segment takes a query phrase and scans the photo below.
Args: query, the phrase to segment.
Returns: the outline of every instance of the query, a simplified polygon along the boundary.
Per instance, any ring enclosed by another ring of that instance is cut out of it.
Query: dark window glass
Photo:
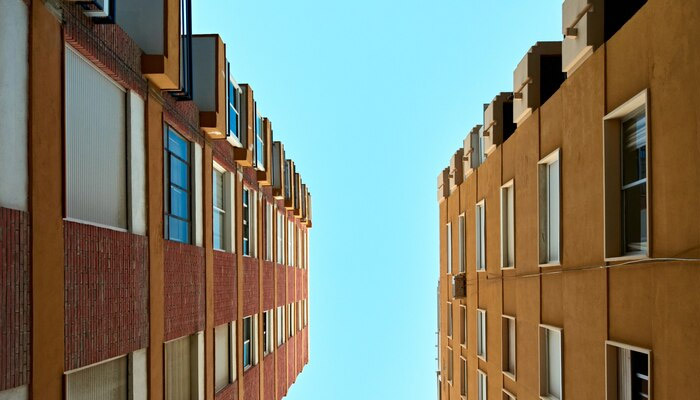
[[[234,82],[229,81],[229,134],[234,136],[240,140],[238,128],[239,114],[239,102],[238,93],[233,83]]]
[[[622,122],[622,145],[622,211],[624,243],[623,253],[634,253],[647,252],[647,219],[646,160],[646,139],[647,135],[646,128],[646,117],[644,108],[640,108]]]
[[[251,328],[252,321],[252,317],[246,317],[243,321],[243,362],[244,368],[252,365],[251,357],[252,355],[251,347],[252,347],[251,339],[252,333],[251,335],[252,326]]]
[[[249,227],[250,221],[249,192],[248,189],[243,189],[243,197],[242,202],[243,208],[243,212],[242,216],[243,220],[243,255],[250,256],[250,225]]]
[[[166,163],[164,167],[164,172],[166,185],[165,202],[165,235],[167,239],[185,243],[190,243],[191,214],[190,210],[191,204],[190,198],[191,194],[189,154],[189,142],[177,134],[171,127],[167,126],[167,135],[165,143],[164,156]]]

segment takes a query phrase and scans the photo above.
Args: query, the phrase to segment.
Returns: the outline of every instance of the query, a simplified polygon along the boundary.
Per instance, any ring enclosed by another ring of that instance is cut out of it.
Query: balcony
[[[225,139],[228,133],[227,120],[228,103],[227,98],[227,85],[228,68],[225,56],[225,45],[219,35],[195,35],[192,39],[193,69],[193,78],[197,90],[193,92],[193,99],[200,111],[199,115],[200,127],[210,139]]]

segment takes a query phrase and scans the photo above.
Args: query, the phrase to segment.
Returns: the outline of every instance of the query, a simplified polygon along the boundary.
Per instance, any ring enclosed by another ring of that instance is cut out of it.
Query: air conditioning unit
[[[474,170],[479,166],[481,161],[480,152],[480,132],[483,125],[477,125],[472,129],[463,142],[464,147],[463,150],[463,166],[464,180]]]
[[[536,109],[548,100],[559,88],[566,78],[566,74],[561,72],[562,66],[562,42],[537,42],[527,53],[520,62],[514,72],[513,122],[519,125],[523,121]]]
[[[460,273],[453,276],[452,283],[452,297],[456,299],[466,298],[467,292],[466,287],[466,273]]]
[[[449,187],[450,193],[456,189],[463,181],[464,177],[464,173],[463,168],[464,168],[463,161],[464,149],[459,149],[453,156],[450,162]]]
[[[82,8],[85,15],[94,19],[95,22],[100,23],[114,23],[114,18],[115,14],[114,10],[115,4],[115,0],[67,0],[68,2],[72,2],[78,4]]]
[[[445,168],[438,176],[437,183],[438,188],[437,193],[438,200],[439,202],[449,197],[449,168]]]
[[[483,131],[484,145],[483,152],[488,155],[509,138],[511,134],[515,131],[516,126],[513,122],[513,93],[507,92],[502,92],[495,97],[490,104],[485,105]]]

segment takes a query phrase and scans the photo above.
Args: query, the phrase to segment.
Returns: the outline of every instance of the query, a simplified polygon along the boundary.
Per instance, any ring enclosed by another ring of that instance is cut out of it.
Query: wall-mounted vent
[[[561,56],[562,48],[562,42],[537,42],[521,60],[514,72],[513,122],[519,124],[529,116],[533,110],[539,107],[557,91],[566,78],[566,74],[561,72],[562,60]]]
[[[509,92],[502,92],[494,98],[492,102],[485,106],[483,132],[483,152],[488,155],[509,138],[515,130],[516,126],[513,122],[513,93]]]

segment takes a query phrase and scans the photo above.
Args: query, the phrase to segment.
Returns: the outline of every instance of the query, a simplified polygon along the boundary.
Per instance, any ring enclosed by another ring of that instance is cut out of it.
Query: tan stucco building
[[[563,4],[563,42],[536,43],[515,70],[513,92],[501,93],[485,108],[484,123],[473,128],[438,179],[440,242],[440,273],[438,289],[438,395],[440,399],[517,400],[543,399],[574,400],[607,399],[700,399],[700,289],[700,217],[696,206],[700,198],[700,101],[696,95],[700,89],[700,1],[655,0],[627,2],[565,0]]]

